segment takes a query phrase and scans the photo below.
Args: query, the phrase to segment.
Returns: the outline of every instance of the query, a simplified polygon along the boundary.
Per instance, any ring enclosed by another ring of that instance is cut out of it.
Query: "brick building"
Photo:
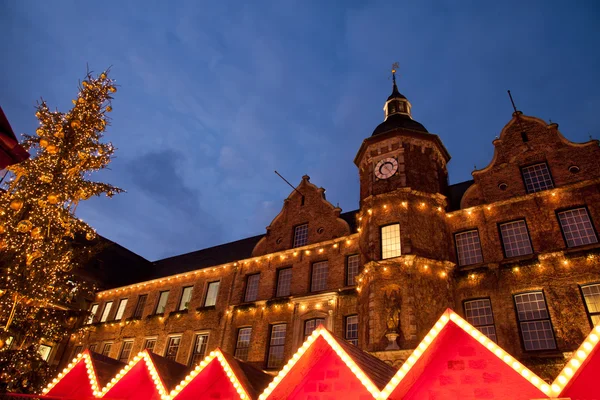
[[[148,279],[98,292],[90,307],[91,315],[63,352],[65,361],[86,348],[123,361],[145,348],[182,364],[193,365],[217,347],[264,370],[278,370],[319,324],[392,365],[399,366],[449,306],[542,377],[553,377],[564,366],[566,354],[576,349],[600,318],[600,267],[597,231],[600,218],[600,151],[597,140],[579,144],[568,141],[558,130],[558,125],[515,112],[493,143],[496,153],[488,166],[473,172],[473,180],[448,186],[447,162],[451,159],[440,138],[411,117],[411,104],[398,90],[394,79],[393,91],[384,105],[385,119],[362,143],[355,158],[360,180],[360,208],[345,214],[326,200],[325,193],[305,176],[267,228],[266,234],[154,262]]]

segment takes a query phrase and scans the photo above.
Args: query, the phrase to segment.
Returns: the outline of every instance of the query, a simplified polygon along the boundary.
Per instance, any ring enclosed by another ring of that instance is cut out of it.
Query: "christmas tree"
[[[22,391],[38,390],[49,372],[40,352],[45,344],[56,344],[66,337],[77,318],[77,310],[71,304],[85,290],[89,290],[85,283],[74,277],[74,269],[80,266],[92,252],[95,232],[88,224],[74,216],[78,203],[96,195],[105,194],[110,197],[122,190],[110,185],[90,180],[90,174],[108,166],[115,150],[111,144],[102,141],[111,108],[112,94],[116,92],[115,82],[108,77],[108,71],[95,77],[88,73],[85,80],[81,82],[78,95],[71,110],[66,113],[51,111],[44,101],[38,104],[36,114],[40,125],[36,130],[36,135],[24,135],[22,146],[32,154],[31,159],[9,167],[12,176],[4,185],[4,190],[0,195],[0,259],[2,271],[0,278],[0,379],[6,386],[3,390]]]

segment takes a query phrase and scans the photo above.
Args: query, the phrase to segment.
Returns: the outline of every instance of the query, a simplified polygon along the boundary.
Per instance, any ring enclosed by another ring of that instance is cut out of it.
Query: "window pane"
[[[117,320],[117,321],[122,319],[127,305],[128,299],[121,299],[115,316],[115,320]]]
[[[313,264],[311,284],[311,291],[318,291],[327,289],[328,269],[328,261],[324,261]]]
[[[587,311],[594,326],[600,322],[600,284],[594,284],[592,285],[587,285],[582,287],[582,291],[586,305]]]
[[[248,360],[248,353],[252,328],[242,328],[238,330],[238,335],[235,352],[234,356],[244,361]]]
[[[320,325],[324,325],[325,323],[325,319],[323,318],[315,318],[307,320],[306,320],[304,324],[304,339],[305,339],[312,334],[315,329]]]
[[[578,208],[557,213],[558,215],[562,230],[566,240],[568,247],[572,247],[589,244],[597,243],[598,241],[586,208]]]
[[[93,352],[97,351],[96,350],[97,345],[95,344],[91,344],[89,347],[89,351]]]
[[[276,297],[289,296],[290,294],[292,275],[292,268],[286,268],[278,270],[278,279],[277,286]]]
[[[105,343],[103,347],[103,349],[101,354],[108,357],[111,351],[112,347],[112,343]]]
[[[218,282],[213,282],[209,283],[209,284],[205,301],[205,306],[215,306],[218,294],[219,289],[220,281],[216,281]]]
[[[178,350],[180,345],[181,337],[170,337],[168,342],[167,349],[165,354],[165,358],[175,361],[177,356]]]
[[[43,344],[39,346],[38,351],[40,355],[43,360],[48,361],[49,359],[52,348],[51,346],[45,345],[43,345]]]
[[[139,296],[137,306],[136,304],[136,309],[134,313],[134,318],[141,318],[143,314],[144,309],[147,298],[147,294],[145,294]]]
[[[534,165],[528,167],[522,168],[522,172],[524,181],[526,187],[527,193],[532,193],[549,189],[551,189],[554,187],[550,173],[550,172],[546,163],[542,163]]]
[[[461,266],[480,263],[483,262],[483,259],[478,232],[477,230],[469,231],[455,234],[455,239],[459,265]]]
[[[260,274],[255,274],[247,276],[247,283],[244,301],[248,302],[256,300],[258,295],[260,276]]]
[[[169,291],[162,291],[164,292],[160,292],[160,294],[156,309],[155,314],[163,314],[165,311],[169,295]]]
[[[351,315],[346,317],[345,335],[345,339],[352,344],[358,345],[358,315]]]
[[[525,350],[534,350],[555,349],[556,345],[545,300],[542,292],[531,292],[529,293],[519,294],[514,297]]]
[[[346,284],[350,286],[356,285],[355,278],[359,271],[360,263],[360,255],[352,255],[347,257],[347,280]]]
[[[106,322],[109,316],[112,306],[113,302],[112,301],[108,301],[110,302],[105,303],[104,309],[101,317],[100,322]]]
[[[500,225],[500,230],[506,257],[512,257],[525,255],[533,253],[525,221],[521,220],[507,223]]]
[[[399,224],[385,226],[381,228],[381,238],[382,258],[385,259],[401,256],[400,229]]]
[[[133,341],[125,341],[122,348],[121,353],[119,357],[119,361],[126,363],[130,360],[129,359],[133,345]]]
[[[198,334],[196,336],[191,358],[190,361],[190,366],[196,365],[202,361],[205,357],[208,340],[208,334]]]
[[[487,336],[487,337],[497,343],[497,339],[490,299],[477,299],[479,300],[464,301],[464,307],[466,319],[469,323],[478,329]]]
[[[87,321],[86,319],[86,324],[92,324],[94,320],[96,314],[98,310],[99,305],[97,304],[95,304],[91,306],[90,311],[90,316],[89,314]]]
[[[277,325],[273,325],[271,329],[271,335],[268,356],[267,364],[267,368],[278,368],[282,366],[284,362],[284,352],[286,329],[286,324],[279,324]]]
[[[184,287],[182,293],[182,295],[178,310],[180,311],[189,309],[189,304],[191,300],[193,289],[192,285],[188,287]]]
[[[303,225],[296,226],[294,230],[294,238],[293,247],[300,247],[306,245],[308,242],[308,224],[301,224]]]
[[[146,349],[150,351],[150,352],[154,352],[155,345],[156,343],[156,339],[146,339],[144,346],[144,349]]]

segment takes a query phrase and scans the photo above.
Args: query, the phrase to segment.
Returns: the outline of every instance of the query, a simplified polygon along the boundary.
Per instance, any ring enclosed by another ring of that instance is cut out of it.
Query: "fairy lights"
[[[57,378],[55,378],[42,390],[42,394],[46,395],[62,380],[66,378],[66,377],[73,368],[83,361],[86,368],[90,386],[95,396],[99,395],[99,386],[96,373],[93,364],[89,350],[87,350],[82,353],[79,353],[62,371],[62,372],[57,375]]]

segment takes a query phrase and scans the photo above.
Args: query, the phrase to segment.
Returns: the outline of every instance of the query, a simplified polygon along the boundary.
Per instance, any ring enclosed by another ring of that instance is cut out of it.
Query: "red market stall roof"
[[[448,308],[442,316],[381,393],[380,398],[386,398],[391,400],[433,398],[458,398],[468,400],[496,398],[500,399],[523,400],[547,398],[550,392],[550,386],[471,325]]]
[[[48,396],[67,397],[71,397],[75,396],[79,399],[93,399],[99,392],[101,387],[105,386],[110,380],[125,364],[114,359],[87,350],[82,353],[78,354],[76,358],[44,389],[43,393]]]
[[[260,396],[259,400],[272,399],[288,399],[293,400],[343,398],[347,400],[360,400],[377,397],[380,391],[395,374],[396,369],[377,358],[365,352],[332,334],[323,327],[318,327],[283,368]]]
[[[591,332],[578,350],[574,352],[572,357],[555,380],[551,387],[553,394],[560,394],[560,398],[568,398],[582,400],[600,399],[600,386],[598,380],[600,376],[600,323]]]
[[[237,359],[217,348],[207,357],[191,372],[175,388],[170,394],[173,400],[189,400],[201,398],[255,400],[266,387],[273,377],[253,366]]]

